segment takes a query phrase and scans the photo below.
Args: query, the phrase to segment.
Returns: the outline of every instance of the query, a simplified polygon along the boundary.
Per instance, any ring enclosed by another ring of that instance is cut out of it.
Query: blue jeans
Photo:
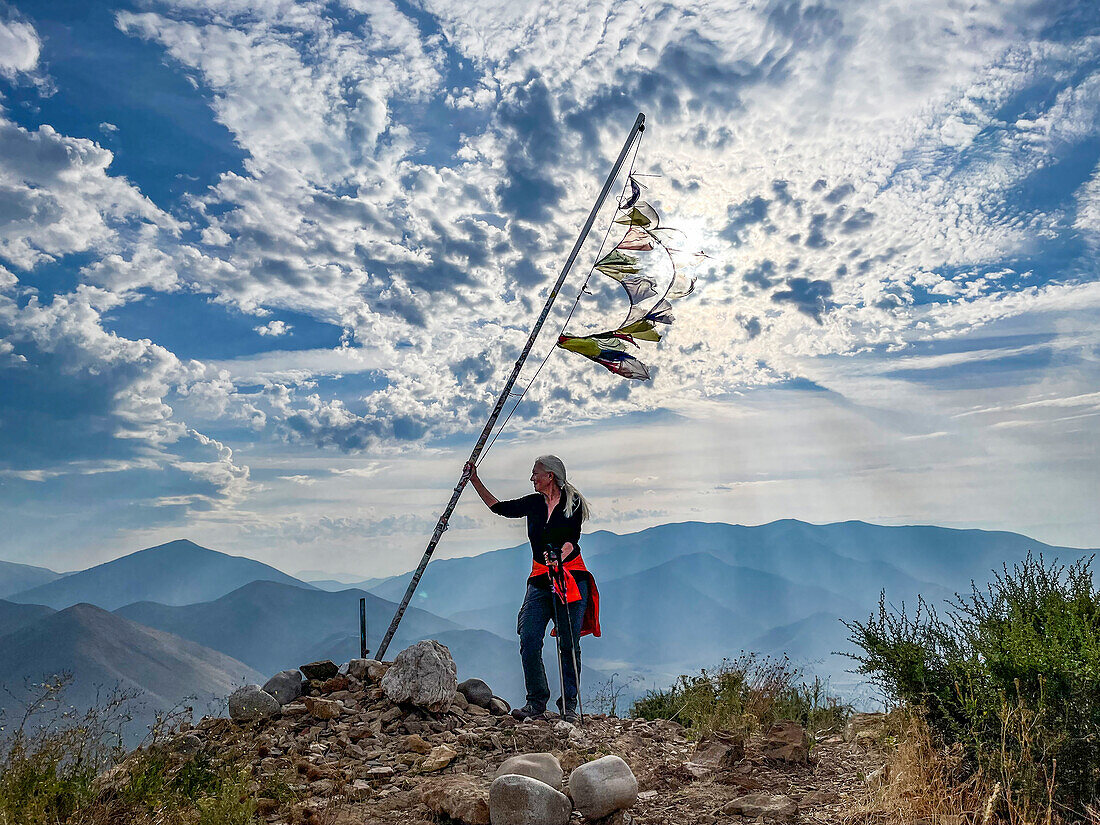
[[[551,695],[542,658],[543,643],[548,623],[554,619],[555,600],[564,625],[565,608],[550,589],[543,589],[529,584],[518,615],[517,630],[520,640],[520,650],[525,682],[527,704],[537,710],[544,710]],[[574,632],[570,638],[570,627],[556,627],[565,690],[564,705],[575,710],[578,690],[578,675],[573,669],[574,655],[578,671],[581,666],[580,639],[579,635],[589,596],[589,584],[586,577],[581,576],[576,579],[582,598],[568,605],[569,623]]]

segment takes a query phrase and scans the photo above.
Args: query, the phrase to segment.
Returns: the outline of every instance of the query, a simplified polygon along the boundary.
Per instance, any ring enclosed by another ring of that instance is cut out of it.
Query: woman
[[[527,591],[518,615],[517,627],[526,691],[526,705],[511,712],[516,719],[542,718],[551,695],[542,659],[543,643],[547,624],[554,619],[560,655],[565,695],[557,701],[564,720],[577,720],[578,674],[573,670],[580,667],[580,637],[590,633],[599,637],[598,594],[594,580],[581,559],[579,543],[581,524],[589,515],[588,504],[578,490],[567,481],[565,465],[557,456],[541,456],[534,463],[531,478],[536,493],[515,500],[501,501],[491,494],[479,478],[476,467],[470,462],[465,466],[471,482],[485,504],[496,514],[511,518],[526,517],[528,534],[533,555],[532,571],[527,581]],[[566,606],[551,587],[550,573],[558,574],[557,559],[561,561],[561,573],[565,583]],[[558,625],[556,615],[561,616],[563,626]]]

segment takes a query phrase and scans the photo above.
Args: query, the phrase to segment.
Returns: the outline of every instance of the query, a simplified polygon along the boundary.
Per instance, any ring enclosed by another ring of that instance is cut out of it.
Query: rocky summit
[[[804,732],[791,722],[744,740],[725,733],[690,742],[677,722],[588,715],[577,726],[548,713],[544,719],[517,722],[503,700],[485,702],[488,686],[464,691],[491,708],[472,703],[458,688],[446,647],[433,642],[402,657],[400,702],[392,701],[394,679],[385,680],[394,663],[355,659],[339,668],[333,663],[315,662],[296,671],[282,671],[267,691],[279,706],[274,713],[258,713],[254,684],[231,704],[232,718],[212,717],[181,725],[159,745],[178,770],[196,758],[229,760],[245,773],[261,819],[273,825],[362,825],[373,822],[409,825],[566,825],[569,821],[614,825],[713,825],[720,822],[837,822],[879,763],[861,738],[837,735],[820,738],[803,759]],[[96,781],[105,795],[125,785],[133,756]],[[290,683],[301,677],[301,693]]]

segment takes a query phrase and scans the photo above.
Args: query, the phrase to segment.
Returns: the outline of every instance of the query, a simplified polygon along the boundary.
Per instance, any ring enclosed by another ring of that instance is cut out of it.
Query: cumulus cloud
[[[293,327],[280,320],[272,320],[266,324],[254,328],[255,332],[264,337],[277,337],[288,334]]]
[[[1100,58],[1096,37],[1050,24],[1055,13],[1025,2],[845,4],[834,8],[808,2],[625,5],[426,2],[413,13],[390,2],[262,3],[245,0],[156,0],[115,16],[121,33],[161,48],[246,155],[241,168],[223,174],[207,189],[161,210],[112,168],[113,154],[96,142],[0,118],[0,290],[4,295],[0,363],[16,377],[44,429],[75,434],[22,455],[13,473],[50,473],[64,451],[89,462],[125,461],[132,472],[168,465],[192,483],[156,492],[160,508],[199,508],[245,495],[251,478],[231,448],[242,431],[270,447],[390,454],[474,429],[490,408],[637,108],[650,116],[637,167],[655,174],[646,196],[710,255],[696,293],[676,306],[677,321],[650,359],[656,378],[648,384],[628,383],[551,348],[567,304],[554,312],[520,387],[548,351],[552,359],[509,423],[519,436],[651,409],[678,409],[762,384],[789,385],[814,359],[903,349],[921,341],[1091,299],[1096,267],[1076,244],[1096,245],[1096,142],[1100,80],[1085,70]],[[342,329],[341,345],[190,362],[154,343],[110,334],[102,317],[151,293],[197,293],[257,318],[245,326],[270,347],[305,336],[310,324],[266,319],[280,308]],[[24,46],[4,50],[0,72],[28,72],[40,63],[37,35],[12,22],[0,32]],[[33,271],[78,253],[74,288],[54,296],[33,286]],[[613,303],[585,300],[569,331],[605,328]],[[80,400],[66,425],[51,400],[60,395]],[[288,472],[282,482],[299,485],[311,476]]]
[[[89,140],[64,136],[47,124],[30,131],[0,116],[0,201],[3,212],[0,224],[0,258],[25,271],[72,253],[94,250],[109,254],[131,247],[148,230],[174,232],[180,224],[153,204],[125,179],[111,175],[108,169],[113,159],[112,153]]]
[[[41,50],[41,42],[33,26],[21,20],[0,20],[0,75],[11,80],[18,75],[33,72],[37,67]]]

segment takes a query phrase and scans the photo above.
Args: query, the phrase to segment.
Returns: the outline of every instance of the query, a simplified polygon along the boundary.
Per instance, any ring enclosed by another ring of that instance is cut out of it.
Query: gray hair
[[[570,517],[579,506],[582,522],[589,518],[590,510],[587,500],[567,479],[566,469],[563,461],[555,455],[545,455],[537,458],[535,464],[552,474],[562,493],[564,500],[564,514]]]

